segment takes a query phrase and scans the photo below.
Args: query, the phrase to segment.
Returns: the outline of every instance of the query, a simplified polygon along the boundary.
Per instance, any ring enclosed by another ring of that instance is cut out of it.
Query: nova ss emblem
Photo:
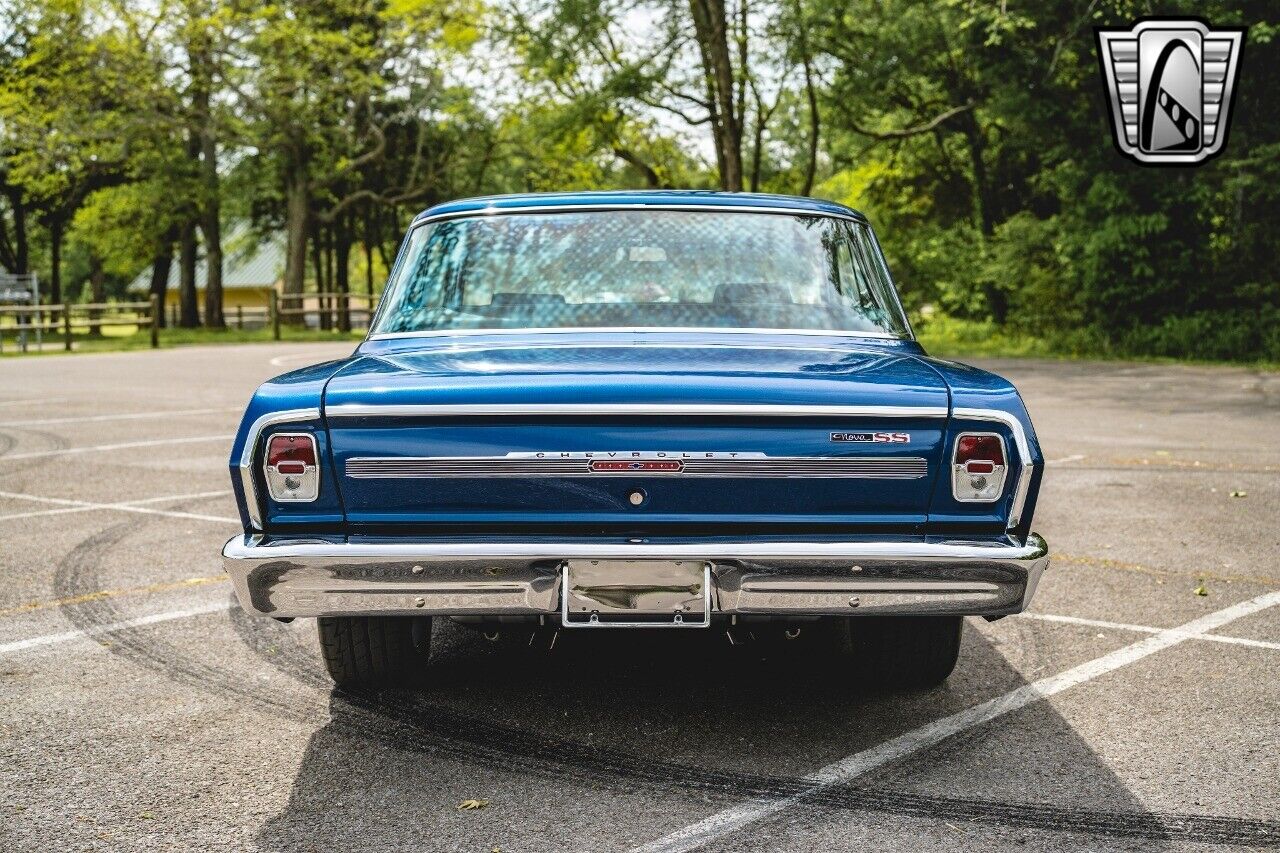
[[[684,470],[683,462],[677,461],[635,460],[626,461],[606,460],[595,460],[590,463],[589,468],[593,472],[608,472],[631,471],[653,473],[663,472],[670,473],[678,473]]]
[[[897,432],[832,432],[829,439],[833,442],[884,443],[910,443],[911,437],[909,433]]]

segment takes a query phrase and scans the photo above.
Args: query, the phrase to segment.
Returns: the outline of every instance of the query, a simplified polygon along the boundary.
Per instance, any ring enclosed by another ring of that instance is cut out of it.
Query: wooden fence
[[[316,316],[319,328],[350,331],[353,326],[368,326],[377,307],[377,297],[359,293],[311,293],[281,296],[273,291],[269,294],[268,315],[274,338],[280,341],[282,332],[282,323],[288,322],[288,318],[298,317],[305,326],[307,316]],[[359,318],[361,322],[353,323],[353,318]],[[351,304],[362,301],[362,305]]]
[[[4,334],[12,334],[24,352],[29,342],[28,338],[38,331],[43,336],[56,339],[60,334],[66,351],[71,351],[75,329],[99,330],[114,327],[133,327],[137,329],[149,328],[151,347],[158,347],[159,317],[160,307],[158,297],[152,296],[149,301],[142,302],[45,305],[20,305],[0,306],[0,318],[13,317],[13,324],[0,323],[0,351],[2,351]]]

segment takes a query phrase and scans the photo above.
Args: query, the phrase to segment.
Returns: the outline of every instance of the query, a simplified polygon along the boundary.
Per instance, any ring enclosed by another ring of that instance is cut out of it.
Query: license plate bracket
[[[695,560],[569,560],[561,566],[561,623],[567,628],[706,628],[711,623],[711,563]]]

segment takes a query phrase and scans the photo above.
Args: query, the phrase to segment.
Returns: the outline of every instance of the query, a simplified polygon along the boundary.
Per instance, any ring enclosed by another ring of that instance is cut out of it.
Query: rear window
[[[909,331],[880,252],[868,227],[858,222],[826,216],[696,210],[630,210],[503,214],[429,222],[412,230],[396,278],[391,282],[372,332],[376,335],[468,329],[571,328],[743,328],[841,331],[908,337]]]

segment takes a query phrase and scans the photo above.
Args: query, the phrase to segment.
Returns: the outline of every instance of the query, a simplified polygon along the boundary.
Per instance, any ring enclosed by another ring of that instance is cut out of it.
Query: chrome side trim
[[[1007,412],[990,409],[964,408],[953,409],[953,416],[958,419],[998,422],[1010,429],[1020,460],[1020,473],[1015,488],[1013,502],[1007,525],[1008,530],[1019,526],[1025,505],[1034,468],[1030,446],[1024,429],[1019,419]]]
[[[437,404],[407,405],[385,404],[343,404],[325,407],[328,419],[355,417],[446,417],[491,416],[734,416],[789,417],[947,418],[947,407],[742,404],[660,403],[543,404],[539,403],[517,404]]]
[[[263,431],[269,427],[284,423],[319,420],[321,411],[317,408],[304,408],[267,413],[255,420],[248,430],[238,466],[245,498],[245,504],[251,527],[256,530],[263,530],[261,505],[254,480],[253,462]]]
[[[457,337],[483,335],[522,335],[604,333],[645,334],[659,333],[682,334],[770,334],[908,341],[915,339],[886,332],[804,329],[717,327],[665,327],[556,327],[432,330],[370,334],[364,339],[371,341],[410,338]]]
[[[570,477],[699,477],[919,479],[928,475],[927,459],[920,457],[770,457],[757,453],[719,454],[707,459],[710,454],[646,453],[641,461],[679,462],[679,468],[672,470],[592,470],[592,461],[631,462],[633,454],[601,452],[566,458],[557,453],[467,457],[361,457],[348,459],[345,464],[346,477],[360,479],[503,477],[527,478],[547,476]]]

